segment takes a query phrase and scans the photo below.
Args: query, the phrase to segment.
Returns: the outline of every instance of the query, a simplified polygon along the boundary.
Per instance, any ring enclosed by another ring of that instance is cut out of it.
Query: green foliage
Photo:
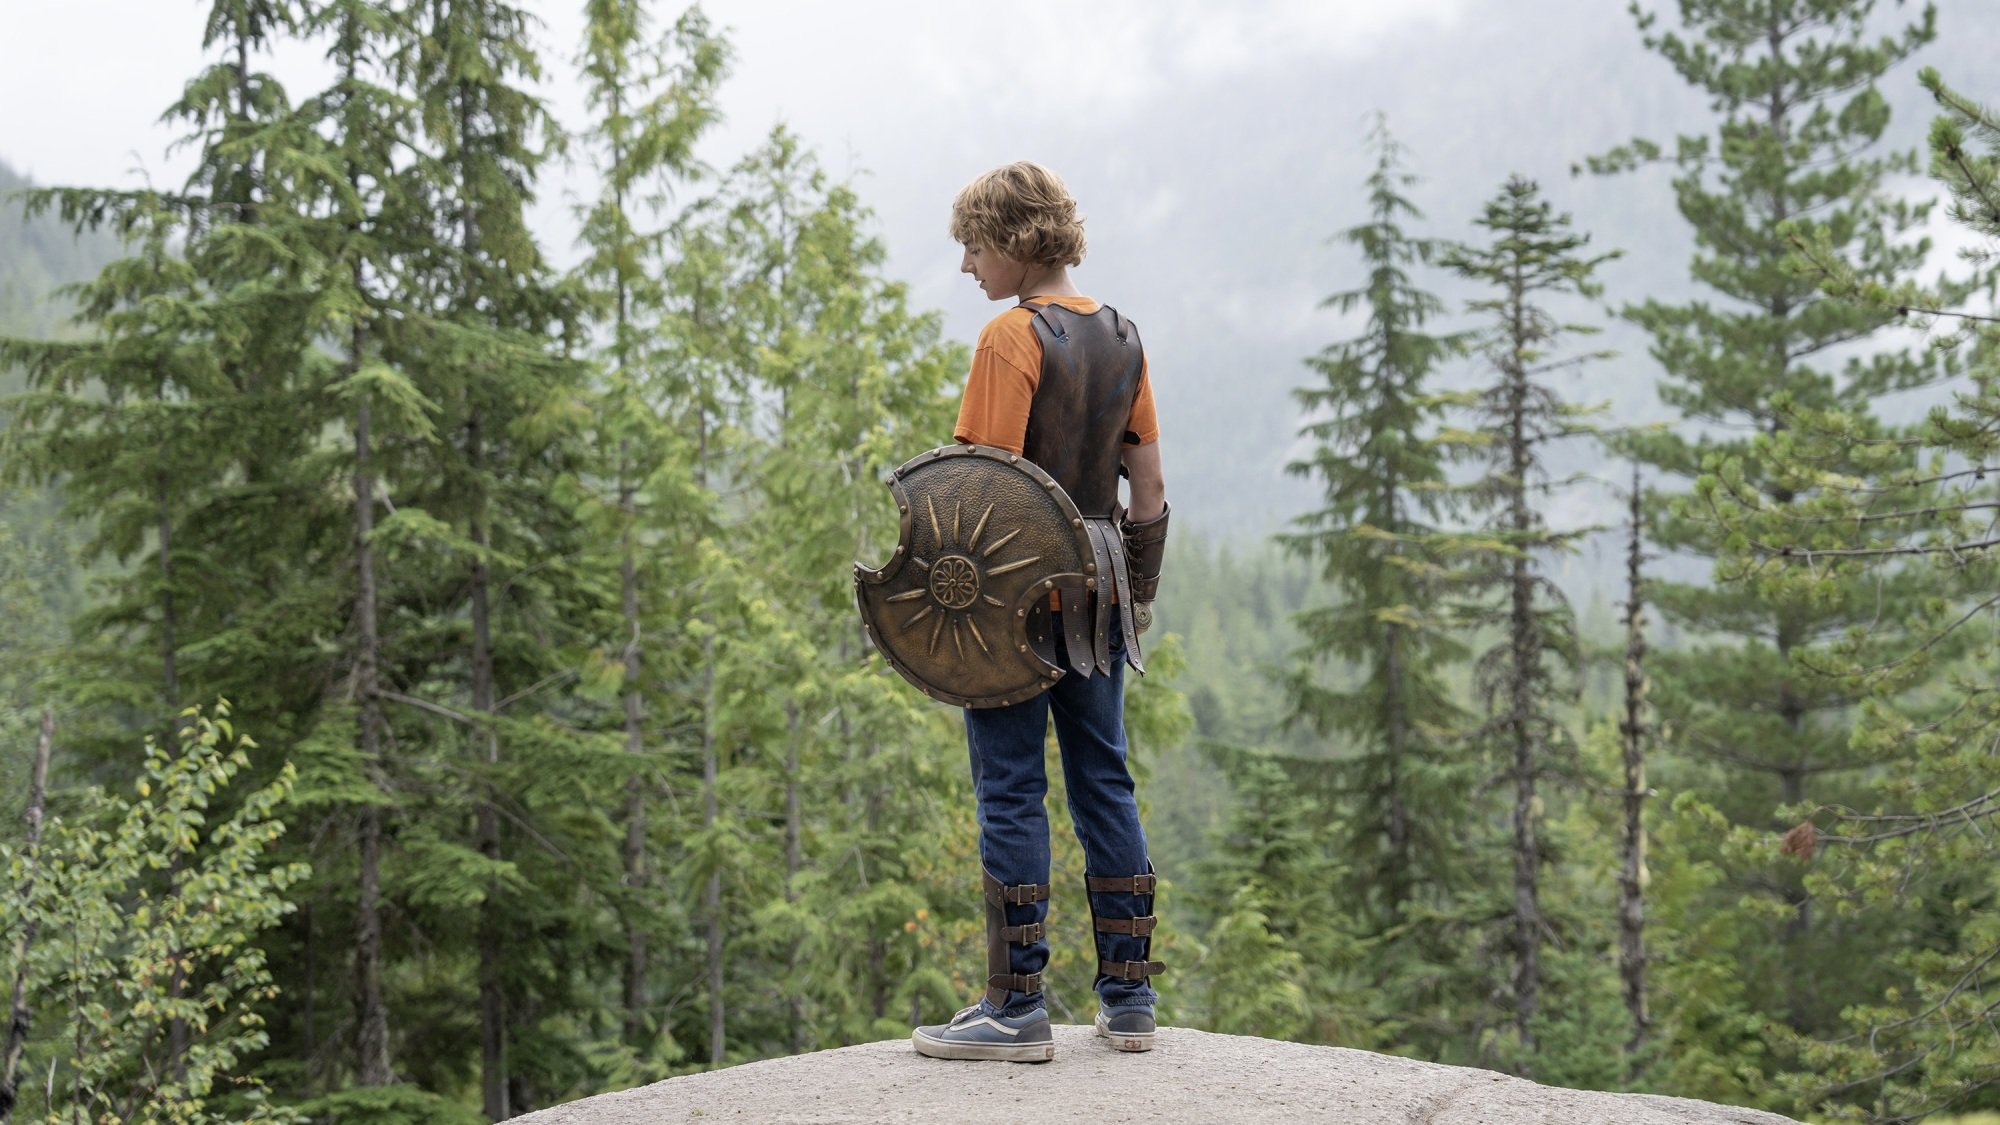
[[[270,783],[238,797],[231,812],[217,807],[258,747],[233,731],[224,703],[211,716],[195,708],[181,713],[173,750],[147,740],[143,769],[126,797],[91,789],[77,801],[77,813],[50,821],[36,850],[24,853],[0,844],[0,867],[7,871],[6,893],[0,896],[0,933],[11,935],[28,926],[36,935],[26,968],[37,1042],[26,1071],[49,1076],[46,1098],[34,1080],[24,1084],[22,1107],[53,1123],[80,1112],[94,1120],[198,1122],[292,1120],[246,1077],[249,1059],[269,1042],[264,1016],[279,993],[260,940],[294,908],[286,894],[309,874],[304,864],[273,862],[267,854],[287,828],[280,816],[296,777],[287,763]],[[176,1057],[168,1054],[169,1024],[185,1026],[187,1045]],[[0,966],[10,980],[17,966]]]
[[[26,718],[47,699],[74,716],[58,764],[64,818],[41,848],[52,873],[3,920],[36,919],[37,1063],[58,1059],[57,1095],[119,1117],[470,1122],[713,1065],[902,1035],[964,1003],[983,961],[975,830],[957,715],[908,691],[854,627],[848,567],[894,545],[882,473],[948,434],[965,355],[889,276],[862,197],[782,128],[720,174],[698,162],[731,52],[698,8],[656,26],[639,0],[590,0],[580,58],[591,120],[568,138],[535,94],[544,63],[524,9],[492,0],[216,0],[204,28],[209,59],[168,110],[198,159],[173,189],[32,191],[28,256],[0,252],[0,298],[35,290],[0,354],[28,380],[6,406],[7,507],[0,511],[0,762],[20,755]],[[1649,41],[1717,106],[1716,134],[1624,148],[1600,167],[1674,161],[1704,300],[1631,304],[1689,425],[1624,443],[1694,491],[1651,507],[1656,544],[1719,560],[1720,585],[1662,591],[1685,646],[1663,662],[1662,814],[1647,855],[1654,1035],[1634,1057],[1616,969],[1616,731],[1576,703],[1577,628],[1546,567],[1582,530],[1549,525],[1538,446],[1590,428],[1553,381],[1577,363],[1563,309],[1595,299],[1594,256],[1529,183],[1512,181],[1480,218],[1486,245],[1453,248],[1423,237],[1399,149],[1378,129],[1366,220],[1343,234],[1363,272],[1327,301],[1358,328],[1308,361],[1298,464],[1322,499],[1273,544],[1216,546],[1178,535],[1150,675],[1130,682],[1128,733],[1160,870],[1166,1021],[1510,1068],[1559,1084],[1661,1091],[1829,1115],[1900,1119],[1939,1104],[1984,1108],[1997,1063],[1976,1033],[1999,929],[1986,835],[1993,646],[1984,482],[2000,399],[1989,343],[1970,328],[1944,338],[1973,358],[1962,396],[1910,433],[1869,418],[1875,396],[1959,371],[1960,351],[1847,347],[1895,318],[1950,312],[1968,284],[1917,285],[1924,211],[1887,191],[1909,158],[1868,156],[1887,119],[1874,80],[1932,33],[1928,11],[1890,41],[1863,36],[1860,0],[1709,0]],[[1980,235],[2000,234],[1991,116],[1926,76],[1953,117],[1934,129],[1933,167]],[[566,148],[597,166],[574,272],[556,274],[526,217]],[[59,337],[40,298],[51,219],[124,240],[70,294],[82,318]],[[1088,948],[1080,861],[1052,767],[1057,948]],[[326,88],[291,92],[255,65],[274,44],[305,38],[328,49]],[[78,780],[124,784],[126,748],[165,728],[192,731],[178,756],[154,749],[137,799],[73,797]],[[1059,1019],[1088,1019],[1088,962],[1058,953],[1048,992]],[[253,753],[185,700],[232,697],[272,751]],[[1423,274],[1436,266],[1482,286],[1459,332]],[[1817,852],[1779,856],[1772,828],[1817,824]],[[61,490],[85,547],[64,549],[45,489]],[[1471,393],[1437,386],[1467,356],[1494,373]],[[114,576],[82,603],[81,564]]]
[[[1429,386],[1441,363],[1464,352],[1466,335],[1429,333],[1426,325],[1444,311],[1440,300],[1418,287],[1410,272],[1440,252],[1438,243],[1406,234],[1400,223],[1421,215],[1403,192],[1414,182],[1385,126],[1378,125],[1372,137],[1378,160],[1368,182],[1370,219],[1339,236],[1357,248],[1367,273],[1363,285],[1326,298],[1331,308],[1366,311],[1364,332],[1306,361],[1319,380],[1294,392],[1308,419],[1299,431],[1315,445],[1287,471],[1322,483],[1325,505],[1294,520],[1297,529],[1278,538],[1287,549],[1318,562],[1339,601],[1300,612],[1293,618],[1302,640],[1285,681],[1291,716],[1322,738],[1337,734],[1347,744],[1341,786],[1352,803],[1340,815],[1350,865],[1342,898],[1384,926],[1393,924],[1417,896],[1461,880],[1444,826],[1463,819],[1458,811],[1472,775],[1445,742],[1462,715],[1441,672],[1461,651],[1446,618],[1434,612],[1446,575],[1436,532],[1446,509],[1446,451],[1430,439],[1447,405]],[[1341,678],[1329,684],[1321,671],[1331,665]]]
[[[1901,1121],[1943,1109],[1990,1109],[2000,1058],[1977,1032],[1989,1017],[1990,967],[2000,949],[1990,838],[1980,826],[1995,810],[1990,779],[1994,649],[1989,468],[1999,450],[1990,434],[2000,411],[1991,335],[1978,326],[1941,337],[1941,346],[1972,345],[1967,383],[1909,434],[1879,432],[1857,408],[1786,402],[1791,438],[1721,464],[1700,482],[1733,546],[1736,566],[1762,589],[1801,600],[1836,572],[1856,582],[1915,586],[1923,595],[1892,604],[1870,624],[1825,637],[1808,656],[1814,667],[1861,704],[1847,744],[1862,759],[1898,761],[1861,802],[1820,800],[1798,810],[1806,819],[1787,839],[1787,850],[1814,862],[1807,886],[1840,925],[1890,953],[1832,1027],[1806,1027],[1780,1044],[1800,1059],[1784,1090],[1831,1120]],[[1931,132],[1934,171],[1955,197],[1954,217],[1986,240],[2000,233],[2000,212],[1980,202],[2000,138],[1991,116],[1928,73],[1923,77],[1948,113]],[[1824,243],[1801,240],[1804,255],[1825,286],[1889,317],[1911,307],[1951,314],[1960,291],[1857,283],[1863,272]],[[1779,509],[1741,483],[1751,474],[1810,482],[1806,501]],[[1980,136],[1987,152],[1968,152],[1967,136]]]
[[[1870,693],[1829,672],[1818,647],[1849,632],[1887,641],[1880,624],[1903,619],[1937,591],[1928,577],[1903,569],[1866,570],[1830,555],[1808,580],[1786,581],[1741,561],[1747,532],[1725,509],[1743,506],[1775,524],[1806,528],[1817,546],[1847,548],[1866,538],[1866,527],[1818,518],[1839,483],[1912,471],[1914,448],[1872,414],[1881,395],[1929,385],[1959,369],[1950,349],[1906,350],[1871,342],[1898,314],[1855,294],[1906,287],[1932,251],[1922,231],[1932,206],[1894,192],[1895,179],[1918,168],[1912,153],[1880,151],[1890,116],[1878,82],[1936,35],[1936,9],[1926,4],[1883,35],[1872,0],[1723,0],[1681,4],[1677,28],[1633,7],[1646,43],[1710,102],[1713,132],[1629,147],[1592,162],[1597,171],[1627,170],[1655,160],[1673,164],[1676,202],[1697,243],[1689,274],[1704,292],[1686,301],[1643,300],[1623,307],[1665,372],[1658,391],[1683,424],[1624,438],[1623,450],[1693,489],[1648,498],[1648,538],[1659,548],[1714,560],[1714,584],[1649,582],[1650,599],[1690,641],[1649,662],[1668,756],[1650,773],[1684,816],[1709,816],[1712,838],[1684,837],[1691,854],[1656,854],[1654,868],[1689,863],[1713,872],[1700,894],[1677,901],[1659,929],[1712,940],[1675,945],[1655,976],[1675,999],[1662,1063],[1670,1086],[1781,1106],[1768,1080],[1793,1061],[1747,1042],[1762,1017],[1804,1036],[1834,1033],[1845,1008],[1879,991],[1892,975],[1870,951],[1915,938],[1893,911],[1862,917],[1825,895],[1824,865],[1779,856],[1770,843],[1801,809],[1820,802],[1869,808],[1909,759],[1899,748],[1850,738],[1857,707]],[[1849,263],[1849,291],[1823,293],[1800,248]],[[1826,443],[1803,436],[1813,417],[1843,417],[1848,439]],[[1969,283],[1943,281],[1936,299],[1963,299]],[[1819,968],[1834,960],[1853,967],[1834,980]]]
[[[1562,355],[1571,337],[1596,333],[1594,326],[1563,323],[1550,308],[1551,302],[1599,296],[1594,271],[1612,255],[1585,255],[1588,236],[1575,233],[1530,180],[1511,177],[1476,221],[1491,242],[1455,249],[1445,263],[1482,289],[1467,307],[1485,323],[1480,343],[1491,381],[1463,396],[1467,425],[1452,438],[1485,458],[1484,475],[1460,488],[1476,520],[1469,534],[1446,540],[1464,599],[1457,617],[1464,628],[1498,630],[1496,643],[1473,662],[1473,690],[1483,701],[1487,719],[1467,735],[1485,745],[1513,792],[1506,831],[1512,863],[1511,949],[1514,1069],[1535,1070],[1541,1030],[1570,1031],[1581,1009],[1572,1003],[1551,1019],[1542,1008],[1544,947],[1560,948],[1580,927],[1578,919],[1557,917],[1543,904],[1541,883],[1549,854],[1543,826],[1546,782],[1579,779],[1579,753],[1563,714],[1576,695],[1582,655],[1574,611],[1547,569],[1594,528],[1550,528],[1536,504],[1567,484],[1548,479],[1548,446],[1593,432],[1590,407],[1569,403],[1554,384],[1554,375],[1606,357],[1604,353]],[[1587,963],[1565,966],[1587,974]]]

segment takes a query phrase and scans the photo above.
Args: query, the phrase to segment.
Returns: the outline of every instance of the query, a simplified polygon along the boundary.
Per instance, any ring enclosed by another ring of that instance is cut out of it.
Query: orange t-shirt
[[[1022,453],[1029,414],[1041,373],[1042,347],[1032,325],[1033,311],[1019,305],[990,320],[979,336],[954,433],[955,441],[993,446]],[[1153,394],[1142,354],[1142,367],[1135,399],[1126,429],[1142,445],[1158,440],[1159,431]],[[1047,298],[1079,314],[1092,314],[1101,306],[1089,296]]]

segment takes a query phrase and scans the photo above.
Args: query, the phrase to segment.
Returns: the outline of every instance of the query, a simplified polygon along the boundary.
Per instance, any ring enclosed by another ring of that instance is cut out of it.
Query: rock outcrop
[[[724,1121],[805,1123],[934,1122],[1033,1125],[1060,1122],[1196,1122],[1433,1123],[1437,1125],[1690,1125],[1797,1125],[1779,1115],[1676,1098],[1563,1090],[1500,1074],[1350,1050],[1162,1027],[1154,1052],[1139,1054],[1116,1053],[1088,1027],[1058,1025],[1056,1059],[1046,1064],[943,1062],[918,1057],[903,1039],[737,1066],[582,1100],[515,1119],[523,1125],[621,1125]]]

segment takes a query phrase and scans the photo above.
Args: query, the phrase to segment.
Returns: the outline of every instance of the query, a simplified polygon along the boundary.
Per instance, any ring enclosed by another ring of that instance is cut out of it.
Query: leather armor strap
[[[1087,890],[1091,892],[1109,893],[1149,894],[1154,892],[1157,882],[1156,874],[1149,873],[1139,875],[1106,877],[1086,876]]]
[[[1131,961],[1117,962],[1100,960],[1098,966],[1099,975],[1130,981],[1139,981],[1164,972],[1167,967],[1160,961]]]
[[[1120,533],[1109,537],[1112,559],[1112,575],[1123,637],[1126,648],[1126,660],[1141,676],[1145,673],[1139,635],[1134,622],[1134,604],[1140,600],[1134,595],[1122,533],[1123,509],[1118,509],[1112,520],[1113,530]]]
[[[1093,626],[1088,591],[1079,583],[1059,587],[1058,616],[1069,667],[1079,676],[1088,679],[1096,668],[1093,658],[1091,637]]]
[[[1035,884],[1005,885],[992,880],[988,877],[985,887],[985,893],[990,901],[1007,905],[1026,905],[1047,900],[1050,896],[1051,889],[1050,884]]]
[[[1055,317],[1045,315],[1044,311],[1056,303],[1053,299],[1038,301],[1022,301],[1019,307],[1029,310],[1036,320],[1040,320],[1057,341],[1067,343],[1068,336],[1059,319]]]
[[[987,982],[990,990],[997,990],[1004,996],[1008,990],[1029,994],[1040,992],[1043,987],[1043,974],[1039,972],[1031,974],[997,973],[989,975]]]
[[[1088,518],[1084,520],[1087,536],[1093,549],[1093,574],[1085,583],[1096,596],[1090,600],[1095,611],[1092,627],[1094,643],[1092,656],[1097,672],[1108,675],[1110,669],[1109,646],[1109,629],[1115,585],[1114,553],[1110,543],[1117,531],[1108,520]]]
[[[1043,939],[1045,932],[1045,923],[1038,922],[1017,926],[1005,926],[1000,929],[1001,939],[1006,942],[1019,945],[1031,945]]]
[[[1156,928],[1158,921],[1157,916],[1148,915],[1132,918],[1095,918],[1095,932],[1119,934],[1138,937],[1150,936]]]

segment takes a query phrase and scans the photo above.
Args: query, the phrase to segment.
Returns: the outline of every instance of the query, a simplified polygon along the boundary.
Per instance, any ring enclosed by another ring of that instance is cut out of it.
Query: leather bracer
[[[1133,601],[1152,602],[1157,592],[1164,556],[1171,506],[1163,506],[1161,513],[1155,518],[1144,523],[1136,523],[1128,519],[1121,519],[1120,524]]]

